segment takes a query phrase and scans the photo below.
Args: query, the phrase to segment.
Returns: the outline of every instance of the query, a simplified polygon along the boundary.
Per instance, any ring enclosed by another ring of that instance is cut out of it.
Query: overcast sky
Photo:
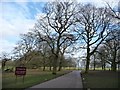
[[[50,1],[54,1],[52,0],[0,0],[0,53],[4,51],[10,53],[11,53],[12,50],[15,45],[19,39],[20,39],[19,34],[25,33],[29,31],[29,29],[33,27],[38,15],[42,14],[42,7],[43,7],[45,2]],[[102,6],[106,3],[103,2],[106,1],[108,2],[113,6],[117,5],[117,2],[120,0],[76,0],[84,3],[89,2],[90,2],[98,6]]]

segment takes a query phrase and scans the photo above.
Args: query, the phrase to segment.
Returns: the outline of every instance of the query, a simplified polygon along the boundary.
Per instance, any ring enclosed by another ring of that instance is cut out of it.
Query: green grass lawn
[[[7,88],[11,90],[10,88],[14,88],[12,89],[17,88],[27,88],[32,86],[46,81],[57,77],[69,72],[71,71],[66,70],[68,71],[63,71],[57,72],[57,75],[53,75],[50,71],[43,71],[45,72],[38,70],[27,70],[27,73],[24,79],[24,84],[23,82],[23,78],[22,77],[18,77],[17,79],[17,83],[16,80],[16,75],[15,77],[14,73],[3,73],[2,78],[2,88]]]
[[[89,73],[88,74],[84,73],[82,73],[82,78],[85,78],[83,80],[83,84],[84,88],[118,88],[118,84],[120,84],[119,80],[117,79],[119,79],[118,76],[118,72],[106,71],[96,70],[98,71],[89,71]]]

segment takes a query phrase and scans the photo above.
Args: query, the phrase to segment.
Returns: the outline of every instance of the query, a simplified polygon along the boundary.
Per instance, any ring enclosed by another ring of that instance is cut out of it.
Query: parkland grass
[[[120,80],[118,72],[108,71],[104,71],[100,70],[94,71],[90,70],[92,71],[88,71],[90,72],[86,74],[87,73],[82,72],[82,74],[83,84],[84,88],[119,88],[119,85],[117,84],[120,84],[119,78]]]
[[[12,90],[13,87],[13,89],[16,88],[27,88],[33,86],[37,84],[39,84],[46,81],[60,76],[69,72],[71,71],[67,70],[66,70],[58,72],[56,73],[58,74],[54,75],[49,71],[44,71],[44,72],[40,70],[27,70],[27,73],[24,79],[24,83],[23,80],[23,78],[19,76],[17,78],[17,82],[16,79],[16,75],[15,77],[14,73],[3,73],[2,78],[2,88],[4,89],[8,89]]]

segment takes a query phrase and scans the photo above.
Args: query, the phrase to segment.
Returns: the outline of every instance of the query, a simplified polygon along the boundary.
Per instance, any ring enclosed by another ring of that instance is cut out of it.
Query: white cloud
[[[56,0],[0,0],[3,2],[45,2],[54,1]],[[112,2],[118,2],[120,0],[76,0],[74,1],[82,2],[101,2],[105,1]],[[74,0],[58,0],[61,1],[72,1]]]
[[[106,6],[107,5],[106,2],[108,3],[113,7],[117,5],[118,5],[119,0],[77,0],[78,2],[87,3],[88,3],[88,2],[93,4],[94,5],[98,7]]]
[[[22,5],[21,3],[21,8],[15,7],[11,5],[2,4],[2,7],[0,7],[0,13],[3,13],[1,14],[0,15],[0,29],[1,27],[0,34],[0,49],[1,47],[0,53],[4,51],[10,52],[12,50],[16,43],[16,39],[20,38],[19,37],[19,33],[20,34],[28,32],[28,30],[34,26],[35,20],[31,19],[27,19],[26,16],[28,16],[29,12],[30,13],[28,9],[29,8],[24,5],[26,4]],[[12,40],[10,40],[8,39],[12,38]]]
[[[54,0],[2,0],[2,2],[45,2],[52,1],[56,1]]]
[[[46,16],[46,14],[42,13],[37,13],[35,17],[36,21],[37,20]]]
[[[113,8],[116,4],[117,6],[117,3],[120,1],[118,0],[75,0],[75,1],[85,3],[89,2],[94,4],[95,5],[99,7],[100,6],[105,6],[107,4],[104,2],[108,2]],[[3,2],[19,2],[17,3],[24,2],[48,2],[57,1],[55,0],[0,0]],[[74,0],[57,0],[60,1],[72,1]]]
[[[31,13],[29,12],[27,7],[23,4],[22,6],[21,4],[21,8],[18,8],[14,6],[7,4],[9,5],[4,4],[3,3],[2,8],[0,11],[2,14],[2,16],[0,18],[1,22],[0,26],[2,29],[0,32],[0,34],[1,32],[3,37],[5,36],[14,35],[18,35],[19,33],[23,33],[28,31],[28,29],[32,27],[34,23],[34,20],[30,19],[27,19],[26,16],[29,16],[27,15]]]
[[[10,43],[9,41],[2,39],[0,41],[0,53],[4,52],[11,53],[11,52],[13,48],[11,48],[15,46],[15,44],[14,43]]]

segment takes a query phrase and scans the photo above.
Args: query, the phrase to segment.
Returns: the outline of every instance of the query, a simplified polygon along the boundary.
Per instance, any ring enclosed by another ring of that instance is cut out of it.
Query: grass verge
[[[103,71],[99,70],[97,71],[89,71],[89,73],[85,74],[87,73],[82,72],[83,87],[86,88],[119,88],[119,84],[118,86],[119,83],[120,85],[119,78],[118,76],[119,76],[118,72],[107,71]]]

